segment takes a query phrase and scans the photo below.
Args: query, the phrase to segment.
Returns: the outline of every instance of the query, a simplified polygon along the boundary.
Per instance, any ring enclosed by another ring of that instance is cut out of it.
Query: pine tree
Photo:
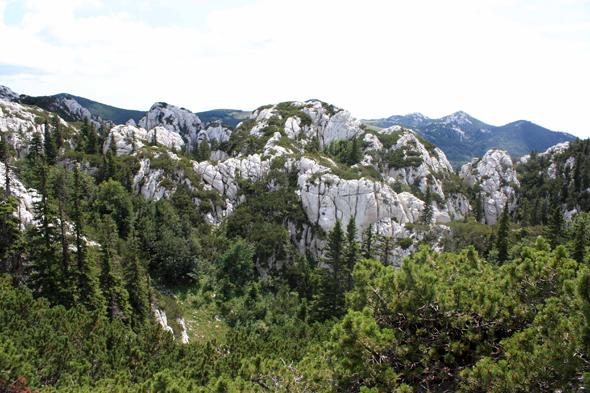
[[[552,249],[556,248],[564,233],[564,219],[563,214],[560,208],[556,205],[552,211],[551,215],[549,218],[545,234],[550,244]]]
[[[54,141],[57,152],[63,147],[63,136],[60,127],[60,120],[58,116],[54,115],[52,118],[52,138]]]
[[[38,163],[42,161],[43,157],[43,153],[44,149],[41,135],[39,132],[35,132],[32,137],[28,155],[27,156],[32,162]]]
[[[346,242],[346,238],[339,219],[337,219],[334,227],[328,234],[327,244],[324,261],[330,268],[324,271],[321,294],[318,300],[321,316],[326,319],[334,316],[339,317],[343,315],[345,310],[345,282],[344,247]]]
[[[355,137],[354,137],[351,144],[350,151],[348,157],[347,164],[350,166],[354,165],[360,162],[361,158],[361,154],[360,149],[357,138]]]
[[[110,216],[106,214],[103,229],[103,243],[101,246],[101,263],[100,286],[106,301],[106,314],[110,321],[112,321],[118,318],[123,319],[128,319],[131,313],[131,308],[128,301],[129,296],[120,279],[115,273],[113,266],[113,249],[114,237],[116,233],[116,227]]]
[[[0,272],[10,273],[14,274],[17,284],[22,272],[21,256],[23,243],[22,242],[22,234],[20,228],[21,220],[15,214],[18,210],[18,201],[14,198],[8,195],[5,190],[0,190]]]
[[[91,124],[90,123],[87,130],[87,134],[85,146],[85,153],[88,154],[97,154],[98,152],[98,135],[93,125]]]
[[[114,133],[112,133],[110,137],[109,150],[110,151],[112,156],[115,157],[117,156],[117,145],[115,140]]]
[[[54,165],[57,155],[57,151],[54,139],[51,132],[47,119],[45,119],[44,128],[44,150],[47,162],[50,165]]]
[[[475,219],[476,221],[481,223],[484,218],[484,213],[483,204],[481,196],[481,192],[480,191],[477,195],[475,203]]]
[[[420,217],[420,222],[425,225],[430,225],[432,221],[434,211],[433,213],[432,198],[430,188],[431,187],[427,186],[426,194],[425,197],[423,210]]]
[[[582,179],[581,168],[583,164],[583,160],[581,152],[580,154],[579,152],[575,160],[574,173],[573,177],[574,183],[574,190],[576,193],[580,193],[582,188]]]
[[[199,147],[199,151],[200,161],[205,161],[210,159],[211,157],[211,152],[208,141],[204,140],[202,140],[200,145]]]
[[[89,132],[90,125],[89,124],[88,119],[86,116],[83,121],[83,124],[80,130],[75,150],[81,152],[85,150],[87,144],[86,142]]]
[[[150,295],[147,277],[147,273],[142,262],[139,258],[139,248],[133,227],[127,243],[127,249],[123,261],[125,287],[129,295],[129,302],[134,314],[133,325],[142,324],[148,320],[151,314],[150,299]]]
[[[116,164],[115,159],[110,150],[109,150],[106,155],[104,159],[104,165],[105,167],[104,172],[105,174],[104,179],[105,181],[112,180],[117,180],[117,168]]]
[[[353,287],[353,283],[352,274],[355,265],[359,262],[361,257],[360,248],[358,243],[356,239],[357,230],[356,223],[354,217],[351,217],[348,223],[347,227],[346,238],[347,242],[346,247],[344,251],[344,262],[346,281],[346,291],[350,291]]]
[[[75,233],[77,272],[78,277],[77,282],[77,298],[78,303],[83,304],[88,310],[103,310],[105,306],[105,300],[101,293],[100,286],[94,260],[89,255],[86,246],[85,240],[83,239],[84,233],[85,220],[83,215],[82,202],[84,199],[80,179],[80,174],[77,166],[74,172],[74,192],[73,196],[74,216],[74,229]]]
[[[573,247],[572,258],[581,264],[585,262],[587,254],[588,244],[587,222],[585,216],[577,216],[574,225],[574,234]]]
[[[31,286],[38,295],[48,298],[51,303],[56,304],[60,304],[61,298],[61,291],[60,280],[61,276],[59,259],[57,253],[57,247],[59,243],[55,234],[56,223],[53,202],[50,197],[48,186],[49,168],[45,165],[41,165],[38,169],[39,192],[42,196],[35,206],[36,214],[36,220],[40,223],[39,227],[31,227],[28,234],[28,240],[30,252],[29,256],[32,263],[28,268],[29,279]]]
[[[390,254],[392,250],[393,244],[393,237],[389,236],[379,235],[378,238],[379,242],[378,249],[378,253],[380,262],[385,266],[389,265],[389,260]]]
[[[508,199],[506,202],[500,218],[496,235],[495,247],[498,252],[498,262],[502,264],[508,261],[509,255],[509,245],[510,221]]]
[[[375,255],[374,254],[374,246],[373,242],[374,242],[373,226],[371,223],[363,232],[363,236],[364,238],[361,250],[363,258],[368,259],[374,259]]]

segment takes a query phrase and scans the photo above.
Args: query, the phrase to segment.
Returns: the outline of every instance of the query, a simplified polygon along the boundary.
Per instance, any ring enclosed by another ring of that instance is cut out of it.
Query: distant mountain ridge
[[[83,107],[87,109],[93,115],[98,116],[106,120],[110,120],[116,124],[123,124],[130,119],[133,119],[136,123],[148,112],[146,111],[131,110],[119,108],[98,102],[82,97],[76,96],[66,93],[55,94],[54,97],[61,98],[71,98],[75,100]]]
[[[401,116],[397,115],[380,119],[362,120],[366,125],[381,128],[386,128],[396,125],[413,129],[423,138],[439,147],[444,151],[454,168],[458,168],[472,159],[484,155],[489,149],[502,148],[514,157],[525,155],[534,150],[542,151],[556,144],[574,140],[575,136],[568,133],[550,130],[525,120],[520,120],[501,126],[494,126],[483,122],[462,111],[458,111],[450,115],[437,119],[432,119],[418,112]]]
[[[382,129],[397,126],[412,129],[425,140],[442,149],[455,169],[477,157],[482,157],[489,149],[500,148],[505,150],[513,157],[523,156],[534,150],[543,151],[556,144],[575,140],[575,136],[564,132],[552,131],[524,119],[501,126],[494,126],[483,122],[462,111],[435,120],[417,112],[402,116],[398,115],[380,119],[362,120],[362,122],[370,128]],[[82,121],[86,117],[98,128],[104,122],[112,122],[109,127],[118,124],[124,124],[131,120],[136,124],[150,111],[127,110],[104,104],[85,98],[65,93],[49,96],[34,97],[15,93],[7,87],[0,86],[0,99],[32,105],[57,113],[67,121]],[[197,117],[203,124],[222,123],[218,125],[219,129],[235,129],[240,122],[248,119],[253,112],[231,109],[218,109],[200,112],[188,112]]]

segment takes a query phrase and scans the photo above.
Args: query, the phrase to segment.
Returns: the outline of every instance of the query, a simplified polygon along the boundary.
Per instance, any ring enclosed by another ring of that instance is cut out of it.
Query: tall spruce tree
[[[134,228],[132,228],[127,244],[126,251],[123,259],[123,263],[125,287],[129,295],[129,303],[133,310],[134,317],[131,323],[135,326],[145,323],[149,318],[151,314],[150,301],[150,294],[147,277],[147,273],[143,263],[139,256],[140,251]]]
[[[344,315],[345,308],[346,269],[344,264],[346,237],[339,219],[337,219],[333,229],[328,234],[324,263],[328,265],[329,269],[325,269],[321,292],[318,302],[321,318],[327,319],[333,316],[338,317]]]
[[[431,187],[427,186],[424,202],[424,206],[420,217],[420,222],[425,225],[430,225],[432,221],[433,215],[432,197],[430,188]]]
[[[41,196],[35,207],[37,221],[41,225],[31,227],[28,233],[28,242],[30,246],[29,257],[32,263],[28,266],[29,282],[37,295],[46,297],[53,304],[61,304],[62,297],[60,281],[62,277],[57,249],[60,243],[55,233],[56,224],[55,209],[49,190],[49,169],[45,164],[38,167],[38,176],[39,192]]]
[[[44,128],[44,139],[43,143],[44,147],[44,151],[48,165],[54,165],[56,160],[57,155],[57,151],[54,138],[51,132],[48,121],[49,120],[45,119]]]
[[[113,253],[113,249],[116,233],[116,226],[109,215],[106,215],[103,227],[103,242],[101,246],[101,263],[100,284],[102,292],[106,302],[106,315],[110,321],[117,319],[128,320],[131,314],[131,308],[129,302],[129,296],[120,279],[115,272],[114,268]]]
[[[501,215],[496,233],[495,247],[498,253],[498,261],[500,265],[508,261],[509,255],[509,244],[510,224],[509,205],[507,200]]]
[[[361,251],[363,258],[368,259],[375,259],[374,245],[374,241],[373,226],[371,223],[363,232],[363,241]]]
[[[99,146],[98,145],[98,135],[93,125],[91,124],[90,123],[87,130],[87,134],[85,144],[85,148],[84,150],[86,154],[97,154]]]
[[[576,260],[580,264],[585,263],[587,255],[588,249],[587,217],[586,215],[576,217],[574,225],[574,234],[573,245],[572,258]]]
[[[389,236],[382,235],[378,235],[378,244],[377,248],[378,252],[377,253],[379,257],[380,262],[385,266],[389,265],[391,251],[392,251],[394,241],[393,237]]]
[[[52,138],[54,141],[57,152],[59,154],[59,150],[63,147],[63,137],[62,132],[60,126],[60,120],[58,116],[54,115],[52,118]]]
[[[347,164],[351,166],[356,164],[360,162],[361,158],[361,154],[359,144],[357,139],[356,137],[352,140],[349,153],[347,161]]]
[[[360,261],[361,255],[360,248],[358,243],[356,239],[357,231],[356,223],[354,217],[351,217],[347,225],[346,240],[346,247],[344,251],[344,261],[346,284],[346,291],[350,291],[353,287],[353,282],[352,273],[356,264]]]
[[[200,145],[199,147],[199,151],[200,161],[205,161],[210,159],[211,157],[211,152],[210,147],[208,141],[204,140],[202,140]]]
[[[76,260],[77,284],[77,302],[83,305],[90,310],[104,310],[105,306],[105,300],[101,293],[96,263],[92,257],[88,252],[86,242],[84,238],[85,232],[85,219],[83,209],[84,194],[81,183],[79,170],[76,165],[74,172],[74,190],[71,202],[74,208],[73,217],[76,250],[75,254]]]
[[[552,249],[555,249],[564,235],[564,225],[565,221],[560,207],[556,205],[555,206],[552,211],[548,221],[547,227],[545,231],[545,235],[549,241]]]

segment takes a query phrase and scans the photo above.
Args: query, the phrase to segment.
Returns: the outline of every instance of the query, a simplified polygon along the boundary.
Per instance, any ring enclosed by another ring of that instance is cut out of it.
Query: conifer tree
[[[54,115],[52,118],[52,138],[54,141],[57,152],[59,153],[59,151],[63,146],[63,136],[60,127],[60,121],[58,116]]]
[[[560,208],[556,205],[553,209],[549,219],[545,233],[548,239],[552,249],[555,249],[559,243],[559,240],[563,237],[564,231],[564,219],[563,214]]]
[[[109,147],[109,151],[110,151],[112,156],[115,157],[117,156],[117,146],[114,135],[115,134],[111,133]]]
[[[104,179],[105,181],[112,180],[117,180],[117,168],[115,160],[110,150],[108,150],[104,160],[104,165],[105,167],[104,172],[105,174]]]
[[[356,164],[360,162],[361,158],[361,154],[359,145],[356,137],[354,137],[352,141],[348,158],[347,163],[347,164],[351,166]]]
[[[346,291],[350,291],[353,287],[352,273],[357,262],[359,262],[361,257],[360,248],[356,238],[357,229],[356,224],[354,217],[351,217],[347,225],[346,240],[346,247],[344,251],[344,260],[346,283]]]
[[[86,143],[89,132],[90,125],[89,124],[88,119],[86,116],[83,121],[83,124],[80,130],[75,150],[81,152],[85,151],[85,150],[87,143]]]
[[[55,234],[55,215],[53,203],[50,197],[48,186],[49,168],[45,165],[41,165],[38,169],[39,192],[42,196],[35,206],[36,212],[36,220],[40,223],[39,227],[31,227],[28,235],[30,247],[30,257],[32,264],[28,267],[28,271],[30,278],[31,286],[35,289],[37,294],[46,297],[54,304],[59,304],[61,300],[61,292],[60,279],[62,276],[59,267],[60,263],[57,253],[57,247],[59,244]]]
[[[425,225],[430,225],[432,221],[433,215],[433,211],[431,191],[429,186],[427,186],[426,194],[425,196],[424,203],[424,207],[420,217],[420,222]]]
[[[509,246],[510,221],[508,200],[507,199],[500,218],[496,235],[495,247],[498,252],[498,262],[502,264],[508,261],[509,255],[508,256]]]
[[[123,261],[125,287],[129,295],[129,302],[134,314],[133,325],[142,324],[147,321],[151,314],[150,303],[150,295],[147,277],[147,273],[139,256],[139,247],[137,239],[135,235],[135,230],[132,228],[127,244],[127,249]]]
[[[379,235],[378,238],[379,242],[378,249],[378,253],[380,262],[385,266],[389,265],[389,260],[390,254],[392,250],[393,244],[393,237],[389,236]]]
[[[573,247],[572,258],[576,260],[580,264],[584,263],[586,260],[588,244],[587,221],[585,216],[579,216],[575,218],[574,229],[574,234]]]
[[[364,241],[363,241],[361,250],[363,258],[368,259],[375,259],[374,250],[374,241],[373,226],[371,223],[363,232]]]
[[[39,132],[35,132],[32,137],[31,142],[29,149],[28,158],[35,163],[40,163],[42,159],[44,150],[41,135]]]
[[[44,150],[48,166],[49,165],[54,165],[57,155],[57,150],[55,145],[55,141],[51,132],[47,119],[45,119],[44,128]]]
[[[219,145],[219,143],[216,138],[212,138],[210,141],[210,145],[211,143],[210,149],[212,152],[218,149]]]
[[[475,219],[476,221],[481,223],[484,218],[484,213],[483,204],[481,196],[481,192],[480,191],[477,195],[475,203]]]
[[[93,125],[91,124],[90,124],[87,129],[87,134],[85,146],[85,153],[88,154],[97,154],[98,152],[98,135]]]
[[[574,183],[574,191],[577,193],[581,192],[582,186],[582,181],[581,168],[583,164],[583,160],[581,152],[580,154],[579,152],[575,160],[574,173],[573,177]]]
[[[199,153],[200,161],[210,160],[211,156],[211,152],[208,141],[204,140],[202,140],[200,145],[199,148]]]
[[[131,308],[129,304],[129,296],[120,279],[116,274],[114,270],[113,253],[113,243],[116,235],[116,226],[109,215],[106,215],[103,227],[103,243],[101,246],[101,263],[100,286],[106,302],[106,315],[110,321],[117,319],[129,319],[131,312]]]
[[[20,228],[21,220],[15,214],[18,210],[18,201],[13,197],[8,195],[5,190],[0,190],[0,272],[13,273],[16,284],[22,273],[21,255],[22,241],[22,234]]]
[[[339,219],[337,219],[334,228],[328,234],[327,245],[324,262],[330,267],[325,270],[321,294],[318,300],[320,311],[325,319],[334,316],[338,317],[344,314],[345,304],[345,280],[344,249],[346,238]]]
[[[83,238],[84,232],[85,221],[82,208],[82,202],[84,199],[80,179],[80,174],[77,166],[74,172],[74,191],[73,195],[74,217],[74,224],[76,251],[77,273],[78,277],[77,282],[77,301],[81,304],[85,305],[88,310],[102,310],[105,306],[105,300],[102,295],[94,261],[88,253],[86,243]]]

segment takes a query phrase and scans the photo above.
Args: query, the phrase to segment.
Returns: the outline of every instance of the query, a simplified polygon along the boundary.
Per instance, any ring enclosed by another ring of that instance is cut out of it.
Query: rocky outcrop
[[[350,140],[355,137],[361,136],[365,132],[362,128],[362,122],[351,115],[348,111],[333,107],[319,101],[314,100],[306,102],[292,102],[290,106],[298,108],[311,119],[311,124],[302,124],[302,119],[296,115],[285,119],[285,124],[284,131],[289,138],[297,140],[302,133],[307,140],[317,136],[321,148],[328,145],[333,141],[344,139]],[[251,129],[251,135],[260,136],[262,129],[268,125],[268,120],[273,117],[282,118],[276,105],[271,107],[257,110],[252,113],[251,118],[256,120],[257,124]]]
[[[144,117],[139,120],[138,126],[147,130],[150,130],[156,127],[163,127],[170,131],[181,135],[193,146],[201,129],[202,123],[198,116],[185,108],[181,108],[162,102],[158,102],[153,105]]]
[[[10,189],[10,195],[16,199],[19,203],[18,211],[14,214],[21,219],[21,224],[33,223],[35,215],[34,211],[36,203],[40,201],[41,198],[37,191],[32,189],[26,189],[24,185],[18,179],[13,171],[9,169],[8,174]],[[4,164],[0,162],[0,188],[6,190],[6,168]]]
[[[172,132],[163,127],[156,127],[147,132],[144,128],[140,128],[130,125],[120,125],[112,128],[103,146],[104,155],[111,147],[112,140],[116,145],[117,155],[129,154],[132,152],[137,151],[142,147],[151,144],[163,146],[175,152],[183,149],[185,144],[182,138],[178,133]]]
[[[183,137],[184,141],[189,144],[192,150],[197,142],[199,145],[203,140],[211,143],[214,139],[219,143],[229,140],[232,131],[228,128],[220,121],[215,121],[204,124],[196,114],[184,108],[180,108],[163,102],[158,102],[153,105],[144,117],[139,120],[138,126],[149,131],[156,127],[162,127]]]
[[[210,143],[214,140],[220,143],[229,140],[232,133],[232,131],[226,127],[219,121],[214,121],[216,122],[207,123],[201,131],[197,135],[197,140],[199,144],[203,141],[206,141]]]
[[[174,331],[172,327],[168,325],[167,315],[165,311],[157,308],[152,308],[155,316],[156,322],[160,324],[164,330],[171,332],[174,336]],[[188,344],[190,341],[188,335],[184,318],[177,318],[176,321],[180,326],[181,328],[179,333],[181,337],[182,344]]]
[[[15,101],[19,100],[19,95],[6,86],[0,86],[0,100],[7,101]]]
[[[417,137],[412,130],[404,129],[398,126],[394,126],[380,131],[380,133],[387,134],[394,132],[401,132],[402,134],[395,144],[389,150],[396,150],[403,149],[405,152],[405,159],[409,156],[408,152],[414,152],[413,157],[417,157],[421,158],[422,162],[418,167],[413,166],[409,166],[401,168],[390,168],[388,172],[389,177],[397,181],[407,185],[416,184],[417,181],[422,192],[426,192],[426,188],[430,186],[432,192],[439,194],[443,199],[445,197],[441,181],[435,177],[428,175],[437,174],[446,174],[454,172],[443,151],[435,147],[434,152],[429,152]]]
[[[47,109],[52,112],[59,113],[63,117],[70,119],[73,121],[83,121],[86,119],[97,129],[101,128],[102,119],[99,117],[93,116],[87,109],[83,107],[73,98],[65,97],[67,98],[56,99]]]
[[[476,185],[481,186],[481,195],[483,200],[485,217],[486,223],[491,225],[497,222],[503,210],[507,199],[511,210],[516,206],[515,190],[520,184],[510,156],[506,151],[499,149],[492,149],[479,159],[473,159],[471,163],[464,165],[461,170],[460,176],[470,188]]]
[[[34,134],[38,132],[43,139],[44,131],[44,125],[39,116],[39,111],[44,112],[43,110],[31,108],[14,102],[4,101],[0,101],[0,129],[6,142],[15,149],[19,158],[25,157],[28,153],[31,140]],[[64,120],[60,118],[60,127],[74,131]],[[52,114],[44,113],[47,117]]]

